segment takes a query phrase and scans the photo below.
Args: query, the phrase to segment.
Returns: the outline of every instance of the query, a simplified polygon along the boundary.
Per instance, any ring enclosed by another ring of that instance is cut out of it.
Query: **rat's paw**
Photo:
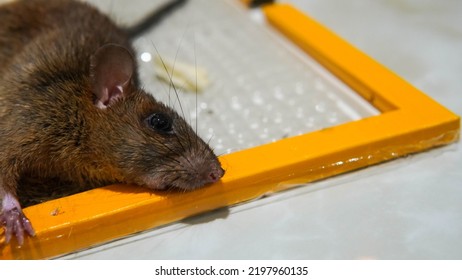
[[[30,222],[20,209],[16,208],[12,208],[14,209],[3,211],[0,215],[0,224],[3,225],[5,233],[5,240],[8,244],[14,234],[16,238],[19,245],[22,245],[24,241],[24,237],[25,233],[31,236],[35,236],[35,232]]]

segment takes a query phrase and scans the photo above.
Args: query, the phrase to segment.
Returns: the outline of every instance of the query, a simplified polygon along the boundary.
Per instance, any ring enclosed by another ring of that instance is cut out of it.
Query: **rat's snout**
[[[222,178],[225,172],[223,168],[220,167],[222,166],[216,165],[214,167],[213,165],[211,169],[209,172],[207,177],[204,181],[208,184],[209,183],[214,183],[220,180],[220,178]]]
[[[221,166],[218,160],[214,160],[212,161],[207,161],[196,165],[195,171],[197,178],[194,188],[200,187],[206,185],[214,183],[220,180],[223,176],[225,172],[223,168]]]
[[[220,180],[223,176],[225,172],[220,163],[218,159],[212,154],[205,155],[203,154],[200,155],[192,153],[190,154],[186,154],[178,160],[184,171],[181,175],[183,175],[182,178],[183,183],[177,184],[181,188],[190,189],[194,189],[202,187],[206,185],[214,183]]]

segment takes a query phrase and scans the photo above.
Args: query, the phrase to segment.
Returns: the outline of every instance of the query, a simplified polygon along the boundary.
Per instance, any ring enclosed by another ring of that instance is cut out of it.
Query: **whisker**
[[[169,155],[166,155],[162,156],[166,159],[167,159],[178,164],[180,164],[180,161],[173,157]]]
[[[170,91],[171,86],[169,81],[168,88],[165,88],[165,84],[164,83],[160,83],[163,88],[164,88],[166,93],[167,93],[168,102],[167,103],[169,107],[172,107]],[[161,58],[160,54],[156,47],[154,42],[151,39],[151,44],[154,48],[156,51],[159,58]],[[168,76],[168,72],[166,70],[166,72]],[[165,70],[165,65],[164,68]]]
[[[206,153],[207,147],[210,147],[210,143],[214,136],[215,135],[211,135],[207,140],[206,142],[207,146],[204,146],[201,152],[202,152]],[[214,151],[213,147],[212,149],[211,147],[212,151],[213,153]]]
[[[194,33],[193,31],[193,41],[194,51],[194,55],[195,71],[196,69],[195,76],[195,108],[196,112],[195,123],[195,127],[194,129],[195,133],[198,133],[198,119],[199,115],[198,106],[198,82],[197,63],[196,43],[195,31]],[[195,139],[195,143],[196,149],[198,146],[198,138]]]
[[[184,31],[182,35],[175,54],[174,62],[172,68],[172,72],[171,76],[173,77],[173,73],[175,68],[175,66],[179,53],[180,50],[189,28],[190,24],[188,24]],[[183,134],[184,135],[186,135],[188,139],[187,140],[189,148],[190,153],[191,151],[193,142],[191,138],[192,137],[190,133],[188,132],[186,128]],[[182,115],[185,120],[187,119],[182,106],[181,101],[178,94],[176,94],[177,100],[181,110]],[[197,64],[196,66],[196,82],[195,87],[196,87],[195,91],[196,95],[196,113],[197,111],[197,91],[198,93],[197,86]],[[189,115],[187,122],[191,125],[191,116]],[[196,53],[195,50],[195,36],[194,39],[194,53]],[[197,124],[196,127],[195,133],[197,133]],[[197,120],[197,112],[196,114],[196,122]],[[195,58],[196,60],[196,55]]]
[[[179,181],[181,178],[181,176],[177,176],[175,177],[171,180],[170,181],[169,183],[172,185],[176,185],[174,184]]]
[[[152,44],[158,56],[165,71],[166,72],[169,79],[169,83],[173,89],[177,100],[178,100],[181,113],[182,113],[184,119],[184,111],[181,103],[180,100],[177,88],[175,86],[172,76],[168,71],[167,67],[156,46],[154,45],[156,44]],[[173,72],[174,66],[174,65],[173,65],[172,70]],[[169,91],[169,97],[170,95],[170,89]],[[175,60],[176,62],[176,58],[175,56]]]
[[[188,174],[188,171],[184,169],[174,169],[170,170],[161,170],[155,171],[159,173],[165,173],[163,174],[170,173],[179,173]]]
[[[227,153],[223,152],[215,155],[218,157],[222,156],[226,154]]]
[[[178,144],[181,146],[183,153],[178,153],[179,156],[183,156],[184,152],[187,152],[187,150],[185,146],[183,145],[182,141],[177,133],[174,134],[174,135],[177,140]],[[183,134],[181,130],[181,127],[180,129],[180,133],[181,133]]]
[[[210,143],[214,136],[213,133],[206,142],[207,145],[210,146]]]
[[[170,81],[171,79],[172,88],[174,89],[178,103],[180,107],[183,118],[185,119],[185,116],[179,96],[174,84],[173,83],[172,78],[174,74],[174,71],[175,67],[179,52],[187,31],[187,29],[185,29],[181,37],[180,36],[180,41],[177,48],[175,55],[174,60],[172,67],[171,74],[169,75]],[[165,63],[162,61],[161,59],[162,63]]]
[[[182,154],[183,153],[174,150],[164,143],[160,141],[157,141],[157,143],[161,145],[173,154],[177,156],[181,156]],[[179,161],[174,158],[170,156],[165,155],[165,157],[167,157],[173,161],[177,161],[175,162],[180,163]],[[178,137],[176,134],[175,136],[178,138]],[[181,143],[179,140],[180,144],[181,146]]]

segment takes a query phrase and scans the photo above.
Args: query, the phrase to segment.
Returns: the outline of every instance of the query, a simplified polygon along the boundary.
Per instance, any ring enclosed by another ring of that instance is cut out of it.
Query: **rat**
[[[131,39],[143,30],[138,28],[120,28],[108,17],[87,3],[70,0],[20,0],[0,6],[0,142],[0,223],[4,228],[5,242],[9,243],[13,236],[21,246],[25,237],[35,235],[31,222],[24,214],[18,199],[18,183],[23,177],[56,178],[83,187],[98,187],[114,183],[134,184],[157,190],[172,188],[183,190],[193,190],[218,181],[224,174],[224,170],[210,146],[199,137],[188,123],[173,109],[158,101],[140,85]]]

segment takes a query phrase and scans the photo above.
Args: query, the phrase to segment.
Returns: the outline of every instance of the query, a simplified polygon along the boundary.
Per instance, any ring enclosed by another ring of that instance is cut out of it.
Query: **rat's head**
[[[223,176],[224,172],[217,158],[211,149],[194,131],[183,118],[170,108],[157,101],[150,95],[135,87],[132,81],[135,70],[135,64],[129,51],[118,45],[106,45],[98,50],[92,58],[91,69],[91,75],[93,86],[93,92],[96,97],[94,104],[103,123],[100,128],[100,142],[107,142],[103,149],[111,169],[116,170],[125,181],[156,189],[161,189],[172,187],[183,189],[194,189],[217,181]]]

